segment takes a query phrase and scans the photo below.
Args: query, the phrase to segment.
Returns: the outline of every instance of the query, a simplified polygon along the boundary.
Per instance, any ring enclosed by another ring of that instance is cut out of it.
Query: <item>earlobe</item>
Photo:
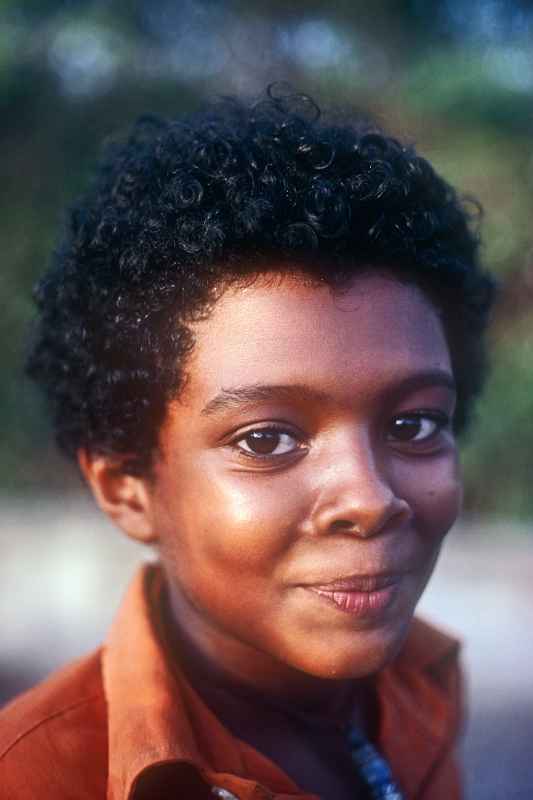
[[[125,468],[126,459],[119,456],[93,455],[82,449],[77,454],[79,467],[92,491],[97,503],[107,516],[131,538],[142,543],[154,544],[157,540],[152,518],[152,506],[149,482],[146,477],[129,474]]]

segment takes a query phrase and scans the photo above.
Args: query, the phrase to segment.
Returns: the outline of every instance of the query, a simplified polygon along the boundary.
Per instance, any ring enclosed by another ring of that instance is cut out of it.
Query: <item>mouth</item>
[[[398,574],[382,575],[359,575],[346,577],[324,584],[310,584],[303,587],[317,596],[321,599],[346,613],[362,617],[372,617],[381,615],[393,602],[398,590],[402,576]]]

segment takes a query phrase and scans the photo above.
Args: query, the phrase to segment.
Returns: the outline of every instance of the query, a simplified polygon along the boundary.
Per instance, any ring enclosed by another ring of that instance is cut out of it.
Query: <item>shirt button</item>
[[[212,794],[216,797],[220,798],[220,800],[239,800],[239,798],[231,792],[221,787],[213,786],[211,790]]]

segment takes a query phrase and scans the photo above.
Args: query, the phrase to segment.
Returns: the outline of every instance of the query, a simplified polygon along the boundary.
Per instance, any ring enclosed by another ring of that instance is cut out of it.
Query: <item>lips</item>
[[[366,617],[378,616],[390,606],[397,592],[401,578],[400,574],[390,574],[386,575],[358,575],[341,578],[329,583],[308,585],[304,587],[325,601],[350,614]]]
[[[333,592],[371,592],[383,589],[395,583],[400,579],[400,575],[396,573],[392,574],[364,575],[354,575],[319,584],[310,584],[306,587],[316,591]]]

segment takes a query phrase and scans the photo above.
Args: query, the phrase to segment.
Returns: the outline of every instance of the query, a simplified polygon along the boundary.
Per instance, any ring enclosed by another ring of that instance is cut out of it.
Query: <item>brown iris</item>
[[[268,455],[273,453],[279,443],[280,434],[279,431],[268,429],[249,432],[244,438],[248,446],[254,453],[262,455]]]
[[[390,434],[394,439],[402,441],[409,441],[415,438],[421,431],[421,420],[417,417],[407,417],[399,417],[393,420],[390,427]]]

